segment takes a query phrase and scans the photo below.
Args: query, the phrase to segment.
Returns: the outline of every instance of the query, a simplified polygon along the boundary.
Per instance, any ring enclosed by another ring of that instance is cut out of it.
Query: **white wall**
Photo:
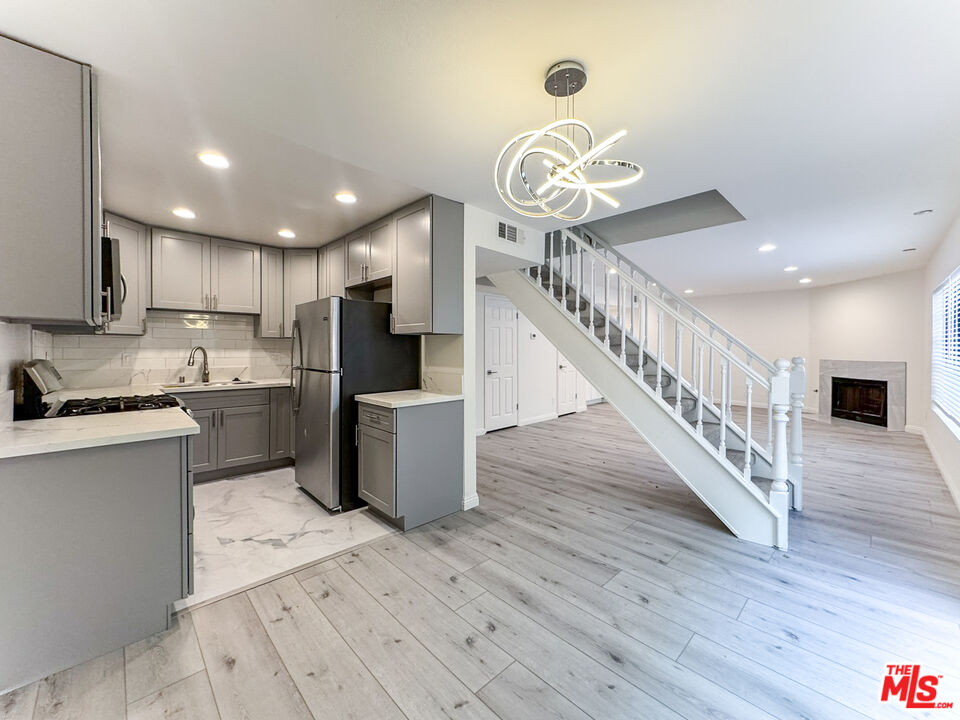
[[[923,395],[925,399],[923,427],[928,446],[959,508],[960,506],[960,427],[933,411],[930,402],[930,361],[932,338],[931,303],[932,292],[960,263],[960,218],[959,216],[927,265],[923,278],[921,301],[924,315],[923,336],[924,366],[925,370]]]
[[[819,365],[820,359],[902,361],[907,363],[907,424],[916,428],[921,426],[928,394],[923,392],[928,363],[923,362],[923,341],[924,321],[922,294],[923,275],[921,271],[911,271],[829,286],[789,291],[689,298],[690,302],[769,361],[801,355],[806,359],[807,373],[806,410],[817,412]]]
[[[557,350],[550,342],[522,313],[518,320],[518,340],[517,345],[518,367],[518,401],[519,407],[518,424],[525,425],[557,417]]]

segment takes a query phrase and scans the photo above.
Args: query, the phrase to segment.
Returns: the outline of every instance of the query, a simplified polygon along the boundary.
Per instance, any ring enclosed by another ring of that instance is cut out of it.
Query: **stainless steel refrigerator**
[[[366,504],[358,498],[355,431],[358,420],[354,396],[358,394],[419,388],[420,371],[420,337],[390,334],[390,304],[329,297],[296,306],[291,355],[291,381],[295,422],[295,474],[297,483],[328,510],[347,510]]]

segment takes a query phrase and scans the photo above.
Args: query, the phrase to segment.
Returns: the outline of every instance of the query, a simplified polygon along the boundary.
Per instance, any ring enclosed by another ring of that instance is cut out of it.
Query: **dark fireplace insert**
[[[886,427],[887,423],[887,381],[832,377],[832,416]]]

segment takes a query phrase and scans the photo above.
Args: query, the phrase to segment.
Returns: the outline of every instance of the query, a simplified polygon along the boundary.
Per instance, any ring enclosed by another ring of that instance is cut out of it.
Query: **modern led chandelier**
[[[637,163],[599,157],[626,135],[627,130],[621,130],[600,143],[595,144],[593,132],[587,124],[575,118],[575,95],[586,84],[586,73],[581,63],[567,60],[555,63],[547,71],[544,88],[555,100],[555,120],[540,129],[521,133],[508,142],[498,156],[495,168],[495,183],[501,199],[517,213],[530,217],[554,216],[562,220],[575,221],[582,219],[591,211],[595,197],[616,209],[620,202],[603,191],[635,183],[642,177],[643,171]],[[566,98],[566,117],[560,118],[560,98]]]

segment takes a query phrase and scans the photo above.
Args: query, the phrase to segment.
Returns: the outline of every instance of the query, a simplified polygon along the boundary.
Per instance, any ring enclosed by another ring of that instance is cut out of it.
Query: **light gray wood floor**
[[[960,678],[960,572],[956,563],[960,518],[921,438],[846,424],[806,423],[806,510],[791,517],[789,553],[735,540],[609,406],[599,405],[580,415],[487,435],[478,440],[480,508],[454,515],[402,536],[387,537],[309,568],[180,616],[174,630],[48,678],[0,699],[0,718],[498,718],[860,718],[925,716],[878,703],[884,664],[910,662],[955,681]]]

